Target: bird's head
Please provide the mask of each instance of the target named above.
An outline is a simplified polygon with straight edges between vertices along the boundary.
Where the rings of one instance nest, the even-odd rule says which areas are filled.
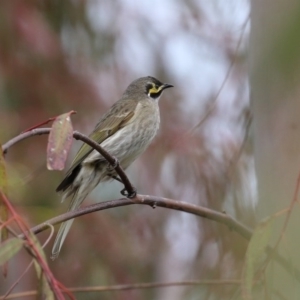
[[[138,94],[140,96],[145,97],[145,95],[154,100],[158,100],[162,94],[165,89],[173,87],[173,85],[165,83],[160,82],[159,80],[151,76],[146,76],[148,77],[142,77],[134,81],[130,84],[125,92],[128,95]]]

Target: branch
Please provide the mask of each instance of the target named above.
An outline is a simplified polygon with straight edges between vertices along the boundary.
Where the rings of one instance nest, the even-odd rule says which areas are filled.
[[[96,142],[88,137],[77,131],[73,131],[73,136],[75,139],[80,140],[87,144],[100,153],[114,168],[116,172],[120,178],[129,196],[130,195],[135,195],[136,191],[128,178],[126,174],[118,162],[117,159],[112,156],[105,150]],[[5,155],[9,148],[15,144],[21,141],[30,137],[38,135],[49,134],[52,128],[41,128],[39,129],[34,129],[30,131],[22,133],[9,141],[2,146],[2,150]]]
[[[144,195],[138,195],[133,199],[123,198],[95,204],[80,208],[74,211],[68,212],[48,220],[43,223],[32,228],[31,231],[36,234],[41,232],[49,228],[48,224],[55,225],[70,219],[97,211],[123,206],[135,204],[149,205],[154,208],[157,206],[186,212],[208,219],[213,220],[227,226],[231,230],[233,230],[247,240],[250,240],[253,232],[245,226],[228,215],[207,208],[194,205],[189,203],[156,196]],[[23,234],[19,236],[23,239]]]
[[[204,207],[198,206],[185,202],[161,197],[146,195],[138,195],[133,199],[124,198],[98,203],[77,209],[78,210],[62,214],[32,228],[31,231],[36,234],[41,232],[49,228],[49,224],[55,225],[70,219],[74,218],[97,211],[136,204],[149,205],[154,208],[156,207],[161,207],[185,212],[211,220],[215,221],[224,225],[236,232],[248,241],[252,238],[252,230],[225,213],[221,213]],[[278,264],[282,266],[284,270],[291,274],[300,282],[300,273],[298,269],[291,265],[290,261],[272,249],[273,248],[269,246],[265,249],[267,254],[272,253],[273,257]],[[18,237],[24,238],[23,234]]]

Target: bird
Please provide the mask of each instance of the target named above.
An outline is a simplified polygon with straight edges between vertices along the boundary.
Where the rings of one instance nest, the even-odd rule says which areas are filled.
[[[111,107],[102,117],[96,125],[89,137],[106,150],[109,154],[117,159],[120,165],[124,170],[143,153],[150,144],[159,129],[160,117],[158,102],[164,90],[173,87],[173,84],[164,83],[151,76],[139,78],[133,81],[127,88],[120,99],[115,103]],[[57,187],[56,191],[62,194],[62,203],[66,198],[71,198],[68,211],[76,210],[82,203],[89,193],[101,182],[118,178],[114,168],[95,150],[88,145],[83,143],[61,183]],[[57,258],[74,219],[62,223],[56,237],[53,245],[51,259],[53,260]]]

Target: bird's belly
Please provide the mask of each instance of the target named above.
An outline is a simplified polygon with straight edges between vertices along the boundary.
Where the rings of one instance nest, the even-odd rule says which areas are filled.
[[[153,124],[153,122],[147,126],[143,123],[138,126],[136,124],[132,124],[122,129],[113,136],[108,140],[103,143],[102,142],[102,146],[112,155],[118,158],[123,168],[127,168],[139,155],[143,153],[152,141],[158,129],[158,124]]]
[[[140,122],[133,122],[129,124],[123,128],[119,130],[113,135],[105,140],[101,145],[101,146],[113,156],[117,158],[124,169],[126,169],[138,156],[144,152],[151,142],[156,134],[159,127],[159,117],[150,119],[148,115]],[[87,158],[83,163],[91,163],[102,158],[98,152],[94,150]]]

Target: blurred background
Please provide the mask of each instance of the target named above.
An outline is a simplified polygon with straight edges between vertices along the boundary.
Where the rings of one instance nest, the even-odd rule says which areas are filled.
[[[87,134],[92,130],[100,117],[121,95],[130,82],[139,77],[151,75],[174,85],[160,100],[161,116],[161,127],[158,135],[150,147],[128,170],[128,174],[139,193],[168,197],[226,212],[244,224],[253,226],[256,202],[254,168],[251,143],[247,138],[250,122],[247,68],[246,63],[249,28],[249,2],[245,0],[180,1],[86,0],[11,0],[0,2],[0,143],[4,143],[24,130],[51,117],[73,110],[78,111],[72,118],[75,129]],[[58,259],[49,264],[56,277],[69,287],[191,280],[240,279],[246,244],[242,237],[216,222],[168,209],[131,206],[98,212],[78,218],[74,224]],[[39,136],[21,142],[9,150],[7,157],[10,185],[10,198],[26,221],[33,226],[66,211],[68,203],[61,204],[55,190],[64,173],[47,171],[46,166],[46,152],[47,136]],[[201,299],[229,299],[237,287],[228,285],[157,288],[132,291],[76,294],[76,299],[154,299],[160,300]],[[0,279],[0,294],[4,294],[31,260],[25,250],[10,262],[8,279]],[[86,200],[85,204],[119,198],[122,187],[119,183],[107,183],[99,186]],[[17,292],[36,288],[36,273],[32,269],[13,291]],[[81,144],[74,141],[69,162]],[[47,239],[49,231],[38,235],[42,242]],[[44,250],[49,258],[53,241]]]

